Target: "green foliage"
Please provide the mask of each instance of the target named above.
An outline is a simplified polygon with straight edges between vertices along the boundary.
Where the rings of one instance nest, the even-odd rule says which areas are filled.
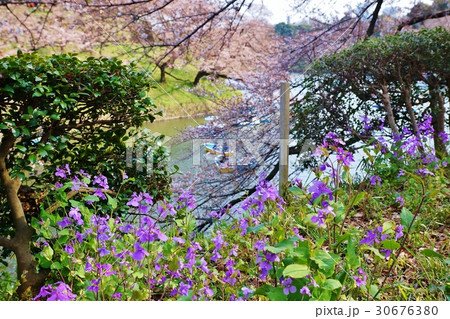
[[[73,54],[54,55],[46,57],[35,54],[23,54],[19,52],[17,56],[12,56],[0,59],[0,117],[2,121],[0,128],[1,143],[6,146],[9,142],[12,146],[6,158],[6,164],[9,175],[13,178],[17,176],[21,179],[24,186],[19,190],[19,195],[30,203],[24,206],[27,219],[39,211],[33,197],[43,198],[47,195],[49,184],[57,180],[54,174],[56,167],[69,163],[74,171],[87,167],[94,172],[101,173],[109,178],[113,177],[111,187],[120,185],[121,180],[116,177],[127,171],[129,176],[135,178],[128,185],[130,190],[144,183],[152,189],[152,196],[161,198],[169,195],[170,175],[164,164],[168,156],[167,152],[162,146],[161,137],[157,138],[147,133],[138,133],[134,128],[141,126],[144,121],[153,121],[158,113],[152,101],[147,95],[151,82],[146,72],[136,71],[134,64],[126,65],[116,59],[97,58],[89,57],[83,61]],[[127,167],[125,157],[127,143],[131,143],[131,148],[145,143],[143,155],[152,154],[155,165],[159,167],[151,176]],[[2,210],[0,216],[1,232],[5,235],[13,235],[5,197],[1,196],[0,203]],[[4,195],[5,189],[0,185],[0,193]],[[51,196],[46,199],[51,202],[56,199]],[[133,166],[137,160],[133,155]]]
[[[440,104],[438,94],[447,102],[449,97],[448,81],[450,70],[446,61],[450,60],[450,32],[442,27],[434,29],[424,29],[417,32],[405,32],[380,38],[369,38],[339,52],[322,57],[310,68],[301,84],[307,89],[303,99],[296,103],[293,109],[294,115],[294,133],[300,146],[308,139],[313,139],[317,144],[330,131],[336,132],[349,145],[371,139],[371,128],[392,125],[385,105],[390,105],[393,113],[392,121],[399,127],[414,130],[412,113],[419,119],[429,113],[433,118],[433,123],[444,121],[445,115]],[[380,119],[378,123],[364,123],[360,117],[365,114],[372,118]],[[444,131],[444,127],[435,125],[436,135]],[[443,152],[439,139],[434,139],[438,149]],[[383,93],[383,86],[386,87],[388,98]],[[407,90],[412,98],[410,102],[407,97]]]

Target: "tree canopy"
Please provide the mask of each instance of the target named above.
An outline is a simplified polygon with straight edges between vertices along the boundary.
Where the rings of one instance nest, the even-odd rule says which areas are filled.
[[[401,134],[403,129],[408,128],[417,135],[418,130],[416,118],[431,114],[435,133],[435,147],[440,152],[446,152],[439,134],[444,132],[448,114],[445,104],[449,97],[449,69],[448,64],[450,48],[450,33],[442,28],[437,28],[386,36],[382,38],[370,38],[340,52],[323,57],[315,63],[307,74],[303,83],[307,89],[305,96],[294,106],[295,118],[295,133],[301,142],[306,138],[314,137],[318,142],[330,130],[337,132],[351,144],[364,136],[354,134],[364,132],[363,114],[370,115],[374,118],[386,119],[386,123],[394,134]],[[318,125],[310,126],[311,121],[315,121]]]

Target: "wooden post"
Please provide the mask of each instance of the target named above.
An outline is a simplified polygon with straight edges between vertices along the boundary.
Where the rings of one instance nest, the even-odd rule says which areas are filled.
[[[279,195],[282,196],[284,195],[284,190],[288,182],[289,166],[289,103],[290,97],[289,88],[289,84],[283,81],[281,84],[280,115],[280,137],[279,178]]]

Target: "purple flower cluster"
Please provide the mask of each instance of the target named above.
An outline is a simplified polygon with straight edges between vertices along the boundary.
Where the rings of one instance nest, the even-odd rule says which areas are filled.
[[[329,214],[330,215],[336,216],[331,205],[329,205],[324,208],[320,209],[318,209],[318,215],[315,215],[311,217],[311,221],[314,223],[316,223],[319,227],[324,226],[325,226],[325,221]]]
[[[380,177],[376,175],[372,175],[374,176],[371,176],[370,180],[370,184],[374,186],[381,186],[382,181]]]
[[[39,300],[43,298],[47,297],[46,301],[67,301],[74,300],[78,295],[73,294],[71,289],[68,285],[63,282],[59,281],[52,285],[43,286],[40,290],[39,294],[32,299],[35,300]]]
[[[139,213],[143,214],[147,214],[149,209],[149,207],[153,205],[153,199],[148,193],[142,192],[141,191],[139,195],[138,196],[136,192],[134,192],[131,197],[131,199],[127,202],[127,206],[133,207],[136,208]]]
[[[354,279],[356,283],[356,286],[359,287],[367,284],[367,276],[365,272],[360,268],[358,268],[358,272],[359,276],[353,276]]]
[[[282,204],[284,204],[284,200],[278,195],[278,191],[273,184],[268,181],[264,179],[264,174],[262,174],[259,179],[258,185],[256,187],[256,192],[251,196],[246,198],[243,202],[241,206],[242,211],[248,211],[251,217],[261,217],[264,211],[266,202],[269,201],[276,203],[277,207],[282,211]]]
[[[373,230],[368,229],[367,232],[367,236],[360,241],[360,244],[366,244],[370,246],[374,246],[375,244],[391,238],[391,235],[387,234],[383,234],[383,227],[379,226],[381,227],[377,227]],[[403,225],[397,225],[394,229],[394,239],[397,240],[403,236]],[[380,249],[380,252],[385,254],[385,258],[388,258],[392,252],[391,250],[387,249]]]
[[[329,200],[333,200],[333,195],[332,190],[328,188],[326,184],[321,181],[317,180],[316,180],[311,183],[313,184],[308,190],[308,192],[312,194],[311,203],[315,201],[314,200],[323,195]]]

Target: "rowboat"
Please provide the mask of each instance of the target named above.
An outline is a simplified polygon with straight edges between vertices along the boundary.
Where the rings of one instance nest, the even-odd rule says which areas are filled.
[[[206,143],[204,144],[206,151],[207,152],[216,155],[223,155],[223,148],[220,146],[214,143]],[[225,156],[229,157],[232,153],[233,152],[228,151],[226,153],[225,151]]]

